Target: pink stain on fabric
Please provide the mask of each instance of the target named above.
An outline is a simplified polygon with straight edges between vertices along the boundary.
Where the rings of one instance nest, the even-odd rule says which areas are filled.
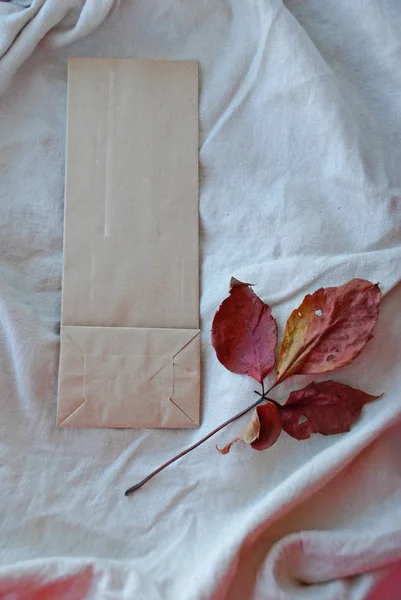
[[[365,600],[396,600],[401,597],[401,560],[391,568],[388,574],[383,577],[374,587],[367,596]]]
[[[85,600],[91,588],[93,579],[93,568],[89,566],[82,571],[76,574],[68,576],[49,582],[44,582],[31,576],[19,578],[0,579],[0,599],[19,600]]]

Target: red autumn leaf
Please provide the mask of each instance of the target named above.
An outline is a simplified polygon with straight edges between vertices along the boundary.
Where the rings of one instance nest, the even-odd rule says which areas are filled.
[[[92,585],[93,575],[93,568],[90,566],[78,573],[49,582],[42,582],[31,576],[15,579],[0,579],[0,598],[12,598],[16,600],[84,600],[87,596]]]
[[[240,374],[247,374],[260,383],[274,367],[275,359],[275,350],[277,342],[277,324],[271,313],[271,308],[266,304],[254,293],[249,284],[244,283],[232,278],[231,283],[230,294],[223,302],[216,313],[212,326],[212,343],[219,361],[230,371]]]
[[[279,410],[283,430],[293,437],[299,440],[309,438],[312,433],[319,433],[326,435],[342,433],[350,430],[350,426],[359,418],[363,405],[381,397],[371,395],[343,384],[332,381],[326,381],[318,383],[312,383],[300,390],[292,392],[283,406]]]
[[[300,306],[292,312],[287,322],[279,353],[277,369],[277,382],[281,382],[290,376],[296,374],[323,373],[348,364],[359,354],[365,345],[372,337],[372,331],[377,321],[381,295],[378,285],[362,279],[354,279],[339,287],[321,288],[311,295],[307,295]]]
[[[257,407],[251,419],[239,435],[221,449],[217,447],[217,450],[222,454],[227,454],[230,450],[233,444],[240,440],[251,445],[251,447],[257,450],[263,450],[272,446],[277,440],[280,435],[282,429],[281,422],[278,410],[275,404],[269,402]]]
[[[282,430],[281,420],[276,405],[269,401],[265,404],[257,407],[256,411],[258,415],[260,423],[260,432],[258,438],[251,443],[251,447],[256,450],[264,450],[274,445],[279,437]]]

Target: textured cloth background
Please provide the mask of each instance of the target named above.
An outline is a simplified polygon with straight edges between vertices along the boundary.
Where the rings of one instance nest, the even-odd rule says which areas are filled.
[[[12,588],[11,578],[33,577],[44,582],[82,569],[90,562],[90,592],[77,593],[72,599],[217,600],[363,599],[376,577],[401,556],[401,285],[401,37],[401,7],[398,0],[289,0],[284,4],[279,0],[17,0],[0,4],[0,525],[0,591],[5,596]],[[203,381],[203,416],[201,429],[193,431],[117,430],[58,430],[55,425],[59,338],[67,60],[69,56],[139,57],[200,60],[201,292]],[[338,285],[355,276],[380,282],[385,295],[375,337],[354,364],[333,374],[334,379],[386,397],[366,407],[351,433],[299,442],[284,434],[270,451],[257,453],[239,444],[224,458],[213,447],[230,439],[243,424],[235,424],[168,469],[128,500],[123,495],[124,489],[255,399],[253,381],[227,372],[214,357],[209,334],[213,314],[227,292],[230,275],[257,284],[255,291],[272,306],[282,332],[286,317],[307,293],[322,285]],[[275,398],[282,401],[291,387],[300,387],[310,380],[303,376],[278,389]]]

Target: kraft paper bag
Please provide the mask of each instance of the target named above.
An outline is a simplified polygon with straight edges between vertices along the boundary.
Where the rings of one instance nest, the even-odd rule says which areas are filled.
[[[65,221],[58,407],[57,425],[77,427],[158,427],[181,428],[199,426],[200,375],[198,252],[198,67],[195,61],[167,61],[124,59],[79,59],[69,60],[68,83]]]

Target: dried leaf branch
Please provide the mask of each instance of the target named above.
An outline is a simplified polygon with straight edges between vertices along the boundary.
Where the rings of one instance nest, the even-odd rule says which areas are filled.
[[[346,365],[356,358],[370,339],[378,317],[381,295],[378,285],[362,279],[354,279],[339,287],[322,288],[305,297],[301,305],[291,313],[286,325],[277,360],[275,383],[265,393],[263,380],[274,369],[277,340],[277,325],[270,308],[253,292],[251,284],[243,283],[233,278],[230,285],[230,294],[223,302],[216,313],[212,327],[212,343],[219,361],[230,371],[252,377],[261,385],[261,393],[258,400],[217,427],[197,442],[165,463],[141,481],[127,490],[124,495],[131,494],[168,466],[202,444],[225,427],[253,409],[254,413],[250,421],[234,439],[218,451],[222,454],[227,454],[235,442],[242,441],[257,450],[264,450],[272,446],[280,436],[282,430],[298,440],[308,439],[313,432],[328,435],[346,432],[360,416],[363,406],[379,397],[334,381],[313,382],[302,389],[292,392],[283,406],[268,396],[273,389],[289,377],[300,374],[321,374]]]

